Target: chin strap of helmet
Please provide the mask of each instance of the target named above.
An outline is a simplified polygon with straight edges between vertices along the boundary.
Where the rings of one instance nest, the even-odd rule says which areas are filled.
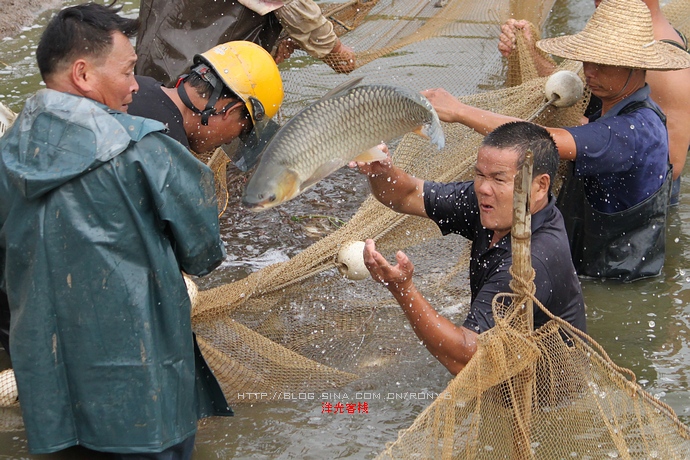
[[[200,110],[192,103],[186,91],[183,83],[189,78],[190,74],[181,75],[176,85],[177,92],[184,105],[197,114],[201,116],[201,121],[202,125],[208,125],[208,120],[210,116],[224,113],[234,105],[237,101],[233,100],[229,103],[220,111],[216,111],[215,104],[217,103],[224,88],[224,84],[220,81],[209,67],[204,64],[200,64],[191,69],[191,73],[195,73],[212,86],[213,90],[204,109]]]

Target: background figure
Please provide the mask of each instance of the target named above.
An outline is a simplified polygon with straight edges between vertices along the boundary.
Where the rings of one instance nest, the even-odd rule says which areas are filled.
[[[225,251],[220,237],[212,172],[180,144],[164,134],[164,124],[124,113],[138,87],[133,73],[136,56],[130,40],[136,33],[138,22],[118,16],[119,8],[90,3],[62,9],[46,26],[35,54],[46,88],[29,98],[13,126],[0,139],[0,259],[4,261],[1,282],[9,296],[12,358],[30,452],[40,455],[72,447],[111,453],[113,458],[191,459],[198,419],[210,415],[232,415],[219,386],[199,352],[191,328],[191,304],[181,271],[196,275],[208,274],[224,259]]]
[[[184,0],[172,2],[167,0],[142,0],[139,12],[140,26],[136,49],[139,60],[135,69],[136,75],[146,75],[162,82],[167,86],[173,86],[178,76],[186,72],[194,57],[198,52],[228,41],[243,40],[255,42],[271,53],[284,29],[289,39],[282,41],[274,53],[277,63],[290,56],[294,49],[302,49],[314,57],[322,59],[338,72],[348,73],[355,69],[355,56],[352,49],[342,44],[334,32],[332,24],[323,15],[319,7],[311,0],[298,0],[269,2],[261,0],[245,0],[241,2],[197,0]]]
[[[667,118],[669,141],[670,160],[673,167],[673,184],[670,205],[678,204],[680,192],[680,177],[685,164],[690,143],[690,72],[690,68],[671,71],[647,71],[646,80],[651,89],[651,97],[660,107]],[[527,21],[510,19],[502,25],[498,48],[504,57],[509,57],[515,49],[516,30],[521,30],[540,76],[547,76],[556,70],[556,64],[538,49],[531,25]],[[674,29],[663,13],[658,0],[643,0],[651,12],[653,35],[656,40],[671,44],[689,52],[686,36]],[[595,104],[597,108],[586,112],[587,117],[601,108],[601,101],[593,96],[590,105]],[[599,6],[602,0],[595,0],[595,6]]]
[[[194,57],[189,74],[180,76],[176,88],[167,88],[161,82],[149,77],[136,76],[140,89],[134,96],[128,110],[130,114],[155,119],[167,125],[169,135],[196,153],[206,153],[239,137],[246,141],[253,137],[258,137],[281,106],[283,98],[283,87],[279,71],[275,62],[268,52],[256,44],[246,41],[236,41],[218,45]]]
[[[536,45],[544,51],[568,59],[583,62],[583,71],[589,88],[602,102],[602,109],[590,117],[588,123],[581,126],[548,129],[556,142],[561,159],[572,160],[570,171],[560,192],[558,204],[564,216],[574,262],[579,275],[598,278],[612,278],[628,281],[659,275],[664,264],[666,216],[671,184],[669,171],[668,138],[664,116],[650,97],[650,88],[645,82],[645,70],[670,70],[690,67],[690,55],[673,46],[653,40],[651,16],[648,9],[640,0],[604,0],[581,31],[577,34],[542,40]],[[486,134],[502,124],[517,119],[466,105],[443,89],[424,91],[443,121],[463,123],[481,134]]]
[[[512,258],[510,233],[512,227],[514,178],[524,162],[527,150],[534,153],[534,169],[531,194],[532,232],[531,252],[535,275],[536,298],[553,314],[562,318],[581,330],[586,330],[584,304],[580,286],[568,250],[568,243],[562,217],[551,194],[551,181],[558,168],[558,153],[552,138],[545,129],[527,122],[513,122],[499,127],[485,138],[477,153],[475,180],[445,184],[421,180],[410,175],[390,162],[357,163],[359,170],[368,176],[373,196],[384,205],[398,212],[432,219],[444,234],[457,233],[472,241],[470,268],[471,307],[463,326],[459,327],[438,313],[415,287],[413,280],[414,265],[401,250],[396,255],[397,264],[393,266],[376,250],[373,240],[367,240],[364,252],[365,263],[373,278],[386,286],[398,302],[417,335],[428,349],[451,373],[456,374],[465,367],[476,351],[476,336],[494,327],[492,302],[496,294],[510,292]],[[550,319],[536,306],[533,313],[535,330]]]

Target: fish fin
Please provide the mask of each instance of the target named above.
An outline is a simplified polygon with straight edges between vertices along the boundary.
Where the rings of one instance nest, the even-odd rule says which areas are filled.
[[[324,100],[344,93],[360,84],[364,77],[358,77],[351,80],[347,81],[328,91],[325,95],[320,98],[320,100]]]
[[[427,134],[426,126],[424,125],[422,125],[411,131],[418,135],[427,139],[430,139],[430,137],[428,133]]]
[[[432,144],[436,145],[439,150],[443,149],[445,145],[445,138],[440,122],[437,121],[430,124],[425,124],[418,127],[412,131],[416,134],[430,140]]]
[[[286,172],[283,179],[283,186],[284,200],[282,201],[287,201],[292,199],[302,192],[303,189],[300,182],[299,174],[291,170]]]
[[[360,154],[351,161],[369,163],[384,160],[388,157],[379,147],[374,147]]]
[[[318,168],[310,177],[303,182],[300,186],[299,192],[301,192],[312,186],[346,164],[341,159],[336,159],[325,163]]]

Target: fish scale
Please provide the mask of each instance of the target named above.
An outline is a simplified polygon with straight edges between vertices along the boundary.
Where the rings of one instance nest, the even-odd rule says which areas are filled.
[[[383,142],[389,142],[411,131],[417,132],[427,137],[441,149],[444,144],[444,135],[437,115],[430,103],[419,93],[400,87],[380,85],[362,85],[328,95],[301,111],[286,123],[266,145],[256,170],[248,183],[243,196],[243,204],[251,210],[258,211],[273,207],[293,198],[339,168],[353,160],[362,161],[376,161],[384,158],[383,152],[371,150]]]

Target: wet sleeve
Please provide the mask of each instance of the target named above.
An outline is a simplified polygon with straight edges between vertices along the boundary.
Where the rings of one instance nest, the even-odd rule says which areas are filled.
[[[424,197],[425,211],[428,217],[436,223],[443,234],[458,233],[470,240],[475,240],[475,224],[480,215],[474,189],[473,182],[442,183],[427,181],[424,184]]]
[[[156,205],[159,217],[165,224],[170,235],[174,252],[182,270],[187,273],[200,276],[207,274],[217,267],[225,257],[225,250],[220,236],[213,173],[206,165],[199,161],[184,147],[163,134],[157,133],[146,137],[156,136],[155,142],[163,144],[163,150],[168,155],[160,155],[155,168],[147,168],[146,172]]]
[[[565,128],[574,138],[576,145],[575,174],[579,176],[587,176],[625,172],[630,170],[634,164],[635,145],[637,138],[637,134],[634,120],[627,116],[616,116],[600,120],[581,126]]]
[[[301,48],[313,57],[322,58],[329,54],[336,44],[337,38],[332,25],[324,16],[319,6],[312,0],[292,0],[274,12],[280,23],[291,38],[297,42]]]
[[[488,330],[495,326],[495,321],[493,315],[492,303],[496,294],[503,293],[512,292],[509,285],[511,277],[508,271],[510,264],[510,258],[504,258],[498,266],[494,269],[483,283],[471,305],[470,310],[463,326],[479,334]]]

